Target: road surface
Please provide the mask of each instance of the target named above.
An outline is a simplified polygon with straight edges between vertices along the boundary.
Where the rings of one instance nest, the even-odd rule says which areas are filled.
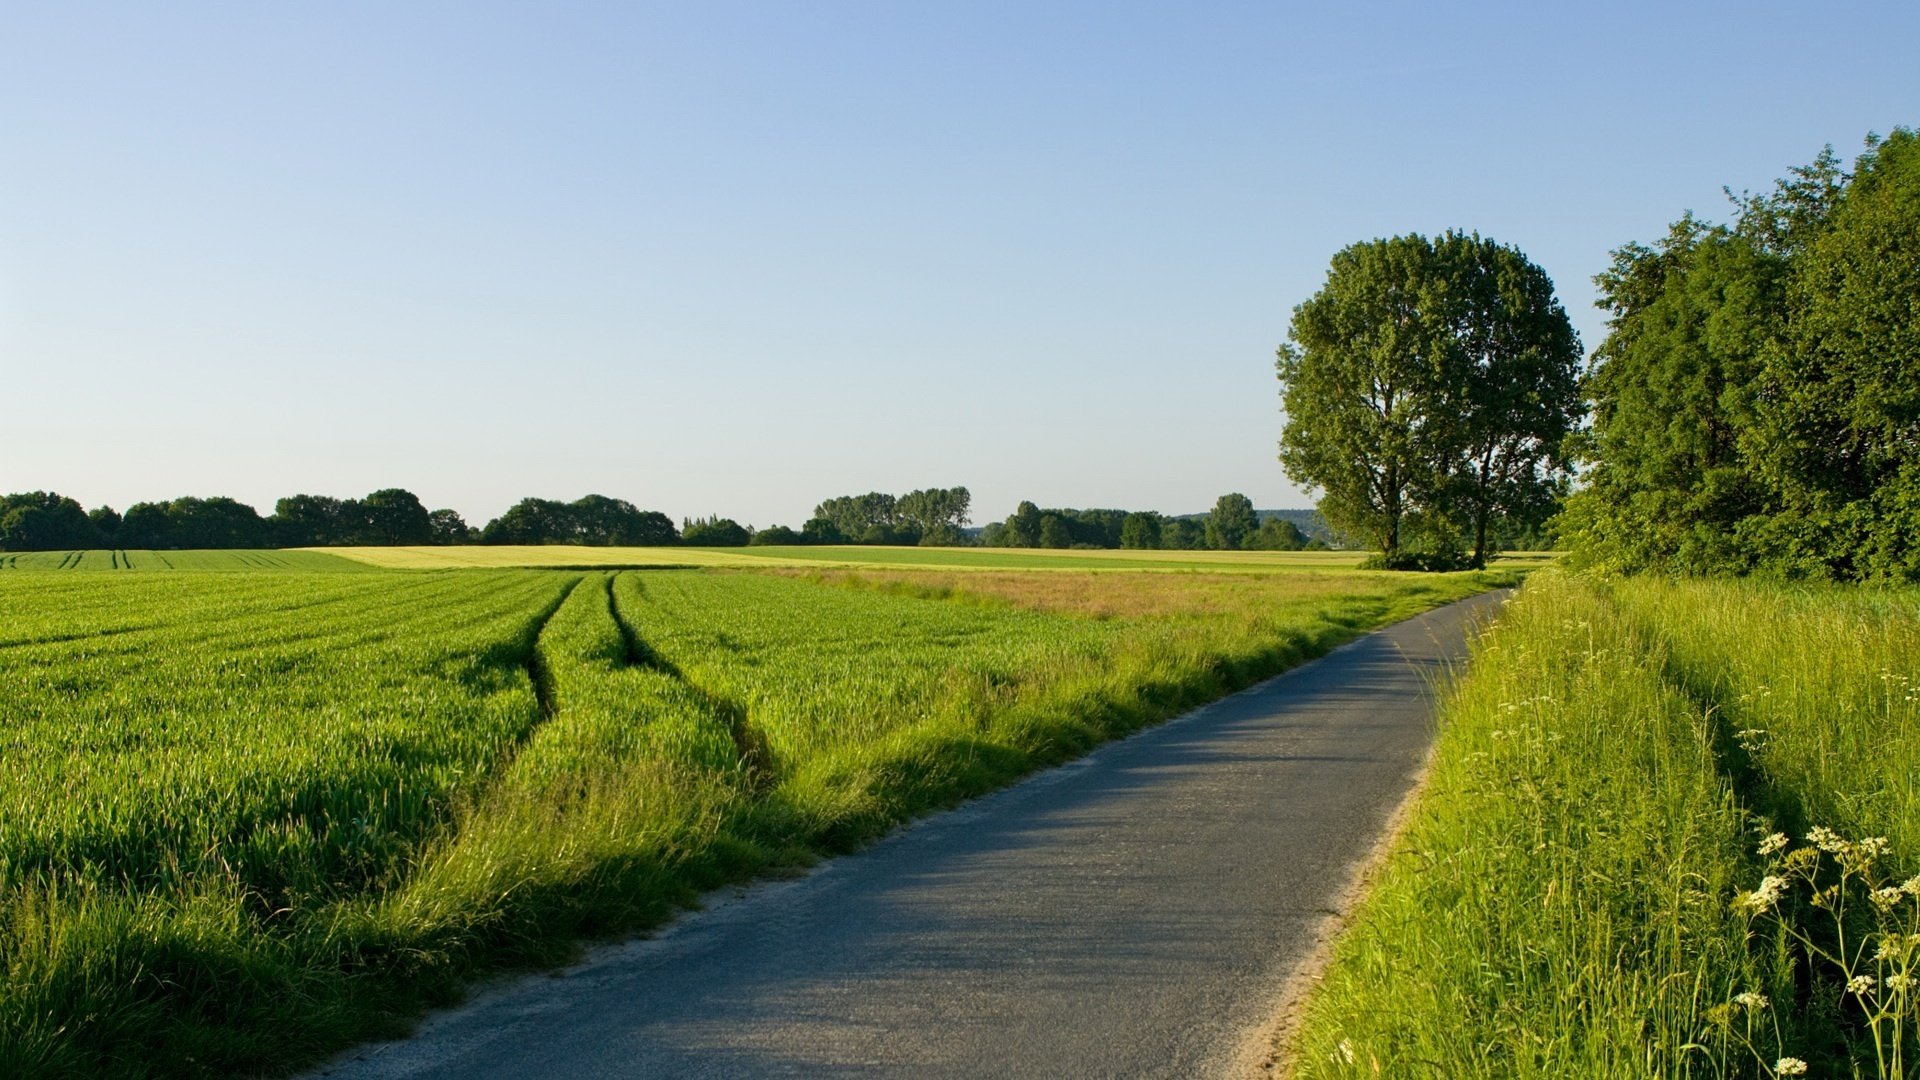
[[[1463,651],[1467,626],[1497,609],[1497,593],[1442,608],[1359,639],[1327,657],[1009,788],[907,827],[858,854],[829,861],[801,878],[727,892],[648,939],[602,948],[563,974],[508,980],[427,1021],[413,1039],[358,1048],[317,1073],[331,1080],[387,1078],[606,1077],[1203,1077],[1227,1075],[1273,1018],[1282,989],[1307,959],[1360,864],[1414,781],[1430,740],[1430,686]]]

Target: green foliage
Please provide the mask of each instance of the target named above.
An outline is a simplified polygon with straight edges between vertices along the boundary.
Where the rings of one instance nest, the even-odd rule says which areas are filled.
[[[481,544],[576,544],[598,546],[669,546],[681,539],[670,518],[658,511],[642,511],[629,502],[590,494],[570,504],[536,498],[524,499],[480,531]]]
[[[1163,521],[1161,533],[1161,548],[1171,550],[1194,550],[1202,548],[1205,536],[1204,523],[1185,518],[1173,518]]]
[[[802,534],[805,542],[811,544],[836,544],[845,543],[849,540],[830,519],[815,516],[803,525]]]
[[[47,551],[94,546],[100,540],[100,530],[75,500],[50,492],[30,492],[0,496],[0,551]],[[117,526],[117,514],[112,523]]]
[[[1154,549],[1160,547],[1162,524],[1161,516],[1154,512],[1129,513],[1122,523],[1120,547],[1128,549]]]
[[[685,521],[681,530],[682,542],[690,546],[721,547],[747,546],[752,537],[747,529],[732,519],[713,516],[706,518],[696,518]]]
[[[804,536],[789,527],[776,525],[754,532],[751,537],[749,543],[756,546],[775,545],[788,546],[802,544],[808,542]]]
[[[913,491],[898,497],[876,492],[827,500],[815,507],[814,518],[804,529],[812,542],[825,544],[849,542],[878,545],[960,546],[967,542],[961,530],[969,523],[971,495],[964,486],[949,489],[931,488]]]
[[[1242,545],[1248,550],[1293,551],[1306,549],[1309,539],[1292,521],[1277,517],[1269,517],[1262,521],[1259,527]]]
[[[1568,465],[1561,447],[1580,416],[1577,380],[1580,345],[1545,273],[1517,250],[1475,235],[1450,232],[1433,241],[1416,234],[1355,244],[1335,255],[1323,289],[1297,308],[1277,362],[1287,418],[1279,456],[1290,477],[1322,493],[1320,509],[1335,529],[1361,536],[1389,557],[1406,542],[1409,518],[1420,515],[1442,551],[1459,546],[1448,534],[1466,530],[1478,565],[1490,554],[1490,523],[1499,516],[1543,519],[1553,509]]]
[[[986,546],[1041,548],[1099,548],[1116,549],[1126,546],[1124,539],[1125,522],[1130,515],[1124,511],[1109,509],[1040,508],[1024,500],[999,528],[993,530],[992,541],[982,538]]]
[[[1206,546],[1218,550],[1237,550],[1247,547],[1258,527],[1258,521],[1251,502],[1244,494],[1233,493],[1220,496],[1205,523]]]
[[[1038,546],[1043,548],[1060,549],[1074,547],[1074,535],[1065,518],[1055,513],[1046,513],[1041,516]]]
[[[449,509],[437,509],[429,514],[430,544],[446,546],[469,543],[473,538],[473,531],[456,511]]]
[[[1846,176],[1829,151],[1761,196],[1742,197],[1734,223],[1708,226],[1684,217],[1657,247],[1630,245],[1616,252],[1613,269],[1597,278],[1612,321],[1586,389],[1594,402],[1594,430],[1583,451],[1587,484],[1569,503],[1561,529],[1583,562],[1620,570],[1757,571],[1791,577],[1920,581],[1920,467],[1920,323],[1911,306],[1920,284],[1920,139],[1905,129],[1869,146]]]

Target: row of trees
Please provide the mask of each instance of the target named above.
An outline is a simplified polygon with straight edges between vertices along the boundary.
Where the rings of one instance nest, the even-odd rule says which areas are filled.
[[[1410,235],[1352,245],[1335,255],[1322,290],[1294,309],[1288,342],[1279,348],[1277,366],[1287,418],[1278,456],[1290,477],[1320,493],[1320,510],[1336,530],[1371,541],[1385,566],[1483,565],[1501,530],[1536,526],[1555,513],[1571,472],[1566,441],[1584,415],[1579,392],[1581,346],[1545,272],[1516,249],[1472,233],[1449,232],[1436,239]]]
[[[1594,421],[1580,448],[1585,474],[1559,525],[1579,559],[1619,570],[1732,571],[1857,580],[1920,580],[1920,299],[1920,137],[1903,128],[1867,146],[1847,173],[1830,149],[1762,194],[1737,196],[1731,222],[1712,225],[1685,215],[1654,245],[1628,244],[1596,280],[1611,323],[1587,381]]]
[[[1164,516],[1158,513],[1102,509],[1043,509],[1026,500],[1003,522],[992,522],[981,531],[980,544],[991,547],[1261,550],[1297,550],[1311,546],[1324,546],[1308,540],[1293,523],[1277,517],[1261,521],[1249,499],[1241,493],[1222,495],[1211,513],[1194,518]]]
[[[678,543],[682,537],[669,517],[657,511],[642,511],[628,501],[591,493],[570,503],[536,498],[523,499],[478,532],[477,541],[482,544],[512,544],[516,545],[571,544],[594,546],[664,546]]]
[[[592,494],[570,503],[534,498],[524,499],[482,529],[472,530],[455,510],[428,510],[412,492],[390,487],[357,499],[301,494],[277,500],[273,514],[264,518],[250,505],[222,497],[135,503],[123,515],[107,505],[85,512],[75,500],[47,491],[0,496],[0,550],[19,551],[109,547],[143,549],[243,548],[364,545],[559,544],[654,546],[680,542],[680,532],[663,513],[641,510],[623,500]]]
[[[165,503],[135,503],[124,516],[105,506],[88,513],[73,499],[44,491],[0,496],[0,550],[15,551],[108,547],[166,549],[479,544],[624,546],[810,544],[940,544],[1045,548],[1236,549],[1292,550],[1321,546],[1284,518],[1260,519],[1246,495],[1223,495],[1209,514],[1187,517],[1103,509],[1043,509],[1025,501],[1003,522],[990,523],[976,539],[966,534],[971,496],[965,487],[923,489],[897,497],[876,493],[825,500],[801,531],[779,525],[758,531],[720,516],[685,519],[678,528],[663,512],[641,510],[628,501],[592,494],[571,502],[525,498],[479,530],[472,529],[452,510],[431,510],[404,488],[383,489],[358,500],[301,494],[278,500],[270,517],[230,498],[180,498]]]
[[[919,489],[897,497],[877,492],[826,499],[816,506],[812,517],[797,535],[782,527],[779,533],[802,543],[848,543],[958,546],[970,543],[963,530],[970,522],[971,494],[965,487]]]
[[[226,497],[180,497],[169,501],[135,503],[122,514],[105,505],[86,513],[75,500],[48,491],[0,495],[0,550],[19,551],[107,547],[155,549],[290,547],[355,544],[408,545],[464,542],[468,529],[453,510],[428,511],[413,494],[401,489],[384,489],[357,500],[298,494],[278,501],[274,514],[264,518],[251,506]]]

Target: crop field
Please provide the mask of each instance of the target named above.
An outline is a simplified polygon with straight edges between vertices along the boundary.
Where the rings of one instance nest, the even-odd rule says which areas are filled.
[[[284,1072],[356,1040],[383,1034],[485,969],[562,959],[580,938],[652,926],[712,886],[854,848],[896,824],[1272,674],[1378,625],[1514,578],[1511,573],[1405,576],[1346,573],[1033,574],[1007,570],[871,571],[792,563],[783,571],[562,569],[375,570],[344,574],[291,567],[210,574],[144,572],[138,551],[132,573],[60,573],[61,556],[0,574],[0,688],[6,767],[0,774],[0,1075],[188,1075]],[[219,558],[166,553],[176,569],[218,567]]]
[[[1023,549],[851,546],[758,546],[729,548],[647,547],[504,546],[327,548],[327,552],[389,569],[440,569],[456,567],[612,566],[621,567],[756,567],[793,566],[1030,570],[1182,570],[1262,572],[1309,569],[1351,569],[1364,558],[1364,552],[1315,552]]]
[[[0,553],[0,570],[310,570],[353,571],[366,569],[365,563],[325,552],[297,550],[145,550],[92,549],[69,551]]]
[[[1920,1071],[1920,592],[1724,581],[1594,580],[1550,570],[1529,579],[1497,627],[1477,644],[1472,666],[1447,703],[1433,771],[1407,831],[1341,940],[1294,1041],[1296,1076],[1905,1077]]]

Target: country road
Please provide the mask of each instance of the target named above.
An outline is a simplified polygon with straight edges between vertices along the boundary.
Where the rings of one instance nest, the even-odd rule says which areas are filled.
[[[864,1077],[1203,1077],[1231,1075],[1272,1020],[1283,987],[1312,952],[1332,910],[1414,780],[1430,739],[1430,684],[1463,654],[1467,626],[1496,612],[1500,594],[1485,594],[1373,633],[1313,663],[994,794],[905,828],[863,852],[827,862],[803,877],[727,892],[648,939],[598,949],[565,973],[505,981],[428,1020],[414,1039],[358,1048],[316,1073],[331,1080],[372,1078],[857,1076]]]

